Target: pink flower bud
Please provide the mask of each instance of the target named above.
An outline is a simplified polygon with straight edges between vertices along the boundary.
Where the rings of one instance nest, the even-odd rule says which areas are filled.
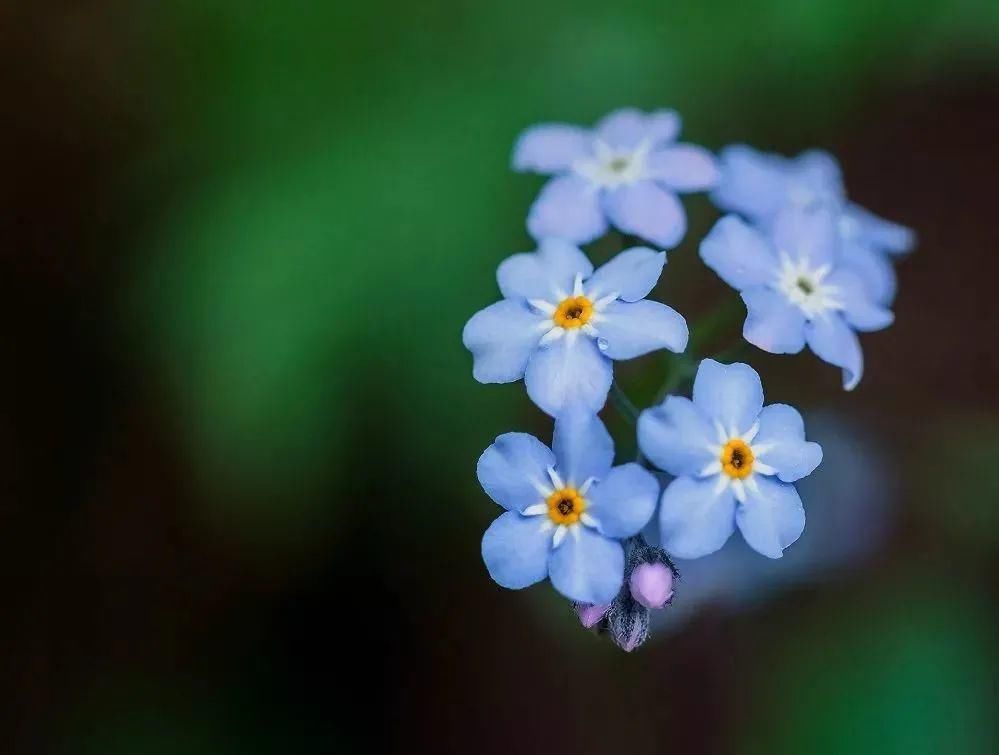
[[[633,570],[630,580],[630,591],[633,598],[642,605],[651,609],[663,608],[673,595],[673,573],[669,566],[660,562],[647,562],[639,565]]]
[[[609,609],[609,605],[595,605],[576,603],[576,611],[583,628],[591,628],[599,623]]]

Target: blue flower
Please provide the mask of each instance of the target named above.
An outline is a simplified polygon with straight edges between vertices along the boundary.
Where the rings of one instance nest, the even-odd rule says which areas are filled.
[[[646,114],[634,109],[620,109],[601,119],[593,130],[562,124],[541,124],[528,129],[521,135],[514,149],[513,168],[553,176],[531,207],[527,222],[528,230],[537,239],[554,236],[584,244],[605,234],[609,222],[622,231],[669,249],[679,243],[686,231],[686,215],[676,193],[706,190],[714,185],[718,174],[713,156],[701,147],[674,143],[680,129],[680,117],[672,110],[661,110]]]
[[[737,526],[748,544],[756,551],[771,558],[780,558],[784,549],[797,540],[804,528],[805,514],[793,482],[810,474],[822,460],[821,446],[805,440],[803,420],[794,408],[780,403],[763,407],[763,391],[759,376],[750,366],[739,363],[726,366],[710,359],[700,363],[693,387],[693,400],[671,395],[659,406],[642,412],[638,425],[639,448],[653,463],[676,477],[662,494],[659,521],[662,546],[672,555],[681,558],[697,558],[720,550]]]
[[[555,421],[553,451],[528,433],[510,433],[500,436],[480,457],[477,469],[479,482],[490,497],[507,511],[490,524],[482,539],[482,557],[491,576],[500,586],[519,590],[550,577],[553,586],[564,596],[579,603],[608,604],[622,588],[625,559],[620,540],[636,535],[653,516],[660,488],[654,476],[635,463],[612,467],[614,452],[612,439],[597,416],[581,412],[568,412]]]
[[[880,330],[893,323],[893,313],[876,300],[866,285],[863,269],[852,266],[842,255],[835,214],[825,209],[806,210],[792,207],[779,212],[773,222],[770,235],[766,235],[733,215],[723,216],[700,245],[700,256],[727,284],[740,291],[748,312],[743,331],[744,339],[770,353],[798,353],[807,344],[820,359],[842,368],[844,389],[851,390],[859,383],[863,370],[863,357],[856,333]]]
[[[542,410],[553,416],[572,404],[596,413],[604,404],[612,382],[611,360],[630,359],[664,347],[678,353],[685,349],[689,330],[682,316],[664,304],[643,299],[655,286],[665,263],[665,254],[641,247],[625,250],[596,271],[581,250],[564,240],[543,239],[537,252],[516,254],[502,262],[496,275],[504,299],[475,314],[464,327],[463,344],[474,354],[473,375],[481,383],[508,383],[524,377],[528,395]]]
[[[864,282],[872,297],[879,303],[887,305],[893,300],[897,285],[895,272],[890,258],[911,251],[915,242],[915,235],[911,229],[881,218],[847,200],[840,167],[833,156],[821,150],[807,151],[794,158],[759,152],[745,145],[735,145],[723,149],[719,157],[720,179],[710,197],[721,209],[738,213],[763,226],[770,224],[778,213],[789,206],[804,209],[824,207],[835,214],[844,260],[863,273]]]

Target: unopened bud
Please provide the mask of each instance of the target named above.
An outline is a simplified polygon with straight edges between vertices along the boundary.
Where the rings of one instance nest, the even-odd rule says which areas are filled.
[[[575,606],[577,614],[581,623],[584,628],[591,628],[601,621],[609,609],[609,605],[595,605],[580,603],[576,603]]]
[[[664,607],[673,596],[673,573],[671,567],[661,562],[655,561],[638,564],[632,572],[630,579],[630,588],[631,596],[639,603],[648,609],[658,609]]]
[[[615,643],[625,651],[630,652],[642,645],[649,636],[649,610],[622,593],[608,618],[609,629]]]

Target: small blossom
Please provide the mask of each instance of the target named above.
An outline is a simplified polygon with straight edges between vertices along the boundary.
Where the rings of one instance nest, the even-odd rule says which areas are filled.
[[[575,608],[578,617],[583,627],[588,629],[593,627],[599,623],[604,617],[610,608],[610,604],[605,604],[595,605],[583,603],[576,603]]]
[[[714,158],[707,150],[693,145],[674,143],[680,131],[680,117],[672,110],[661,110],[646,114],[634,109],[622,109],[607,115],[592,130],[564,124],[542,124],[529,128],[521,135],[514,149],[513,168],[553,176],[531,207],[527,223],[530,234],[539,239],[553,235],[586,244],[604,234],[609,224],[667,249],[677,245],[686,232],[686,215],[676,193],[707,190],[715,184],[718,175]]]
[[[656,465],[676,477],[662,494],[659,520],[662,545],[670,554],[679,558],[698,558],[719,550],[738,526],[749,546],[769,558],[778,558],[802,533],[806,516],[793,482],[810,474],[822,460],[821,446],[805,440],[803,419],[794,408],[780,403],[763,407],[763,392],[759,375],[746,364],[725,365],[706,359],[699,366],[693,388],[693,400],[671,395],[658,407],[642,412],[637,426],[640,449]]]
[[[915,234],[911,229],[884,219],[847,200],[840,167],[833,156],[821,150],[809,150],[793,158],[757,151],[745,145],[735,145],[723,149],[719,156],[720,178],[711,198],[721,209],[740,214],[765,227],[785,208],[812,209],[822,207],[833,213],[841,243],[843,259],[863,272],[862,278],[871,296],[880,304],[890,304],[896,292],[896,276],[890,258],[909,252],[915,244]]]
[[[859,383],[863,372],[863,357],[856,331],[867,332],[883,329],[893,322],[893,313],[874,299],[864,281],[863,271],[850,265],[842,256],[834,215],[826,209],[806,210],[788,207],[776,216],[770,234],[765,234],[733,215],[723,216],[700,245],[700,256],[724,281],[740,292],[748,312],[743,331],[744,339],[770,353],[799,353],[807,344],[819,358],[842,369],[844,389],[851,390]]]
[[[664,607],[673,596],[673,571],[668,565],[660,561],[654,561],[638,564],[632,572],[629,583],[630,593],[635,600],[647,608],[652,609],[659,609]]]
[[[492,579],[502,586],[516,590],[549,578],[556,590],[574,602],[596,605],[609,604],[622,588],[626,557],[620,540],[637,534],[653,515],[660,486],[652,474],[635,463],[613,467],[613,441],[598,417],[580,412],[569,412],[555,420],[553,450],[528,434],[510,433],[500,436],[480,457],[477,471],[480,484],[493,500],[507,510],[486,530],[482,542],[482,556]]]
[[[626,250],[595,271],[580,249],[563,240],[545,239],[535,253],[514,254],[499,266],[497,277],[504,299],[475,314],[464,327],[463,342],[474,356],[473,375],[481,383],[505,383],[524,378],[528,396],[544,411],[553,417],[572,404],[595,413],[603,407],[612,382],[611,360],[630,359],[661,348],[681,353],[687,345],[688,331],[683,317],[667,305],[644,299],[656,284],[665,263],[665,253],[641,247]]]

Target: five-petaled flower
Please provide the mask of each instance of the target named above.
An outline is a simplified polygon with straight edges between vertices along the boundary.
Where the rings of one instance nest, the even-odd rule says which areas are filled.
[[[556,419],[552,450],[529,434],[511,433],[500,436],[479,458],[477,473],[482,487],[494,501],[507,510],[492,523],[482,538],[482,555],[491,577],[502,586],[518,590],[550,577],[553,586],[566,597],[580,603],[601,605],[611,602],[622,587],[626,555],[619,540],[636,535],[652,517],[660,489],[653,475],[635,463],[612,467],[615,447],[605,427],[595,415],[570,411]]]
[[[634,109],[622,109],[605,116],[592,130],[564,124],[542,124],[529,128],[520,136],[513,153],[514,169],[553,175],[531,207],[527,221],[528,230],[537,239],[554,236],[585,244],[606,233],[608,222],[625,233],[632,234],[665,248],[676,246],[686,233],[686,215],[676,193],[711,189],[719,176],[713,155],[701,147],[675,143],[681,124],[679,116],[672,110],[661,110],[646,114]]]
[[[734,145],[723,149],[719,156],[720,179],[711,197],[722,210],[738,213],[765,227],[786,207],[805,209],[823,207],[834,213],[841,242],[841,258],[859,272],[871,296],[880,304],[889,305],[894,298],[897,282],[891,259],[912,250],[916,236],[911,229],[884,219],[847,200],[840,167],[833,156],[821,150],[809,150],[793,158],[757,151],[745,145]]]
[[[843,369],[843,387],[850,391],[859,383],[863,370],[863,357],[856,331],[867,332],[883,329],[893,322],[893,313],[876,300],[865,283],[863,271],[852,266],[842,255],[835,214],[826,209],[805,209],[790,207],[779,212],[772,224],[771,232],[767,235],[733,215],[723,216],[700,245],[701,257],[727,284],[740,291],[748,313],[743,330],[744,339],[770,353],[799,353],[806,344],[823,360]]]
[[[623,252],[595,271],[580,249],[561,239],[544,239],[536,253],[515,254],[500,265],[496,276],[504,299],[475,314],[464,327],[463,342],[474,356],[473,375],[481,383],[505,383],[524,378],[528,395],[544,411],[553,416],[573,405],[595,412],[604,406],[612,381],[611,360],[631,359],[662,347],[680,353],[687,347],[688,331],[683,317],[666,305],[644,299],[659,279],[665,260],[665,253],[638,247]]]
[[[659,406],[641,413],[637,429],[641,451],[656,465],[676,477],[662,493],[659,520],[663,548],[678,558],[696,558],[715,552],[723,546],[737,526],[752,549],[775,559],[804,531],[805,513],[793,482],[810,474],[822,460],[821,446],[805,440],[803,420],[794,408],[780,403],[763,407],[763,391],[759,376],[750,366],[739,363],[726,366],[710,359],[700,363],[693,387],[693,400],[671,395]]]

